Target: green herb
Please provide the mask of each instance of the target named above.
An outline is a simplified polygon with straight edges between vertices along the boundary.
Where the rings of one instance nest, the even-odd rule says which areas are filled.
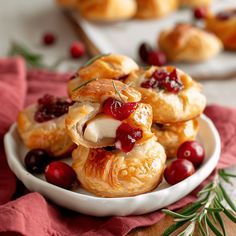
[[[25,60],[27,64],[28,67],[33,68],[37,67],[38,68],[43,68],[47,67],[43,62],[42,58],[43,58],[41,54],[35,53],[30,50],[30,49],[23,45],[15,42],[13,42],[11,47],[8,53],[9,56],[13,56],[18,55],[22,56]]]
[[[119,92],[114,82],[113,80],[112,83],[116,94],[120,97],[121,101],[125,103],[125,102],[120,93],[120,90]]]
[[[220,182],[224,181],[230,184],[230,178],[232,177],[236,178],[236,176],[232,174],[227,173],[223,170],[219,170],[212,182],[205,186],[198,194],[199,200],[185,209],[178,213],[168,210],[163,210],[164,213],[173,217],[177,223],[172,225],[166,229],[162,236],[169,236],[182,226],[188,223],[187,227],[180,233],[179,232],[178,236],[192,236],[195,230],[196,226],[198,226],[199,233],[203,236],[209,236],[209,229],[217,236],[227,236],[224,223],[220,213],[224,213],[230,220],[236,223],[236,208]],[[230,209],[225,208],[222,203],[223,201],[227,203]],[[220,227],[216,227],[217,224]]]
[[[82,83],[77,87],[72,90],[72,92],[73,92],[85,86],[93,81],[97,80],[97,78],[93,78],[89,80]]]
[[[90,65],[95,61],[102,57],[110,55],[111,54],[99,54],[95,56],[86,62],[82,67],[85,67]]]

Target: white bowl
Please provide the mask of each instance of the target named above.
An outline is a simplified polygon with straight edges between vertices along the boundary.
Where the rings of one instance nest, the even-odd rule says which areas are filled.
[[[43,175],[32,175],[25,169],[24,162],[24,157],[27,150],[21,140],[17,131],[16,124],[12,125],[8,133],[5,135],[4,140],[5,149],[8,163],[11,169],[16,175],[25,185],[29,190],[38,192],[50,199],[59,205],[81,213],[96,216],[107,216],[116,215],[120,216],[145,214],[165,207],[177,201],[195,189],[203,180],[207,178],[216,166],[220,156],[220,150],[221,148],[219,135],[211,120],[204,115],[202,115],[200,119],[200,128],[198,138],[200,142],[204,145],[206,156],[204,162],[198,170],[191,176],[176,185],[170,186],[163,180],[161,184],[151,192],[132,197],[116,198],[106,198],[98,197],[87,192],[81,188],[76,191],[78,192],[69,191],[46,182]],[[64,161],[68,163],[69,159]]]

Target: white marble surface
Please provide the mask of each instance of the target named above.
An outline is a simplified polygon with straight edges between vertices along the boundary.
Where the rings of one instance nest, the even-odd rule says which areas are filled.
[[[65,18],[55,4],[53,0],[22,0],[18,1],[12,0],[0,0],[0,57],[5,57],[12,41],[13,40],[19,41],[24,43],[33,49],[43,54],[47,63],[50,63],[61,57],[68,57],[68,48],[71,42],[77,39],[77,37]],[[236,78],[232,80],[204,82],[204,93],[206,94],[208,103],[215,103],[227,106],[236,107]],[[41,35],[46,31],[52,31],[56,33],[58,37],[58,41],[56,45],[52,47],[42,47],[40,43]],[[79,64],[83,63],[83,60],[78,60],[76,61],[70,61],[63,66],[60,70],[69,69],[74,70]],[[232,186],[227,187],[236,204],[236,180]],[[236,174],[236,166],[230,170]]]

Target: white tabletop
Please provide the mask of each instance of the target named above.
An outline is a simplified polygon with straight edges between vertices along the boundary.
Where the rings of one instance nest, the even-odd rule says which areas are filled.
[[[31,48],[35,51],[42,53],[45,57],[46,62],[50,63],[59,58],[68,56],[68,49],[71,42],[78,39],[70,25],[60,11],[53,0],[22,0],[18,1],[10,0],[0,0],[0,34],[1,38],[0,49],[0,57],[4,57],[7,53],[12,41],[15,40],[23,43]],[[226,106],[236,107],[236,77],[235,79],[222,81],[208,81],[204,82],[204,92],[207,98],[208,104],[212,103],[225,105]],[[45,31],[50,31],[55,32],[58,38],[57,44],[52,47],[44,47],[40,44],[42,35]],[[62,66],[61,70],[69,69],[74,70],[87,59],[80,59],[75,61],[70,61]],[[227,186],[236,204],[236,180],[234,186]],[[230,169],[236,174],[236,167]]]

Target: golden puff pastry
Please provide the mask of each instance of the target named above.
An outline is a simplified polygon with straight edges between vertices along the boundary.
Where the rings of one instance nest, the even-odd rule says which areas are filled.
[[[194,119],[186,122],[182,122],[171,124],[160,124],[154,123],[152,127],[152,131],[155,135],[157,137],[157,141],[164,147],[166,152],[167,158],[171,158],[176,157],[176,154],[178,149],[181,144],[187,141],[191,140],[195,140],[199,127],[198,119]]]
[[[134,89],[128,87],[120,81],[113,81],[108,79],[100,80],[92,81],[82,88],[73,93],[72,98],[76,103],[70,107],[68,114],[65,121],[68,133],[73,141],[78,145],[82,145],[89,148],[96,148],[109,146],[113,146],[115,142],[116,132],[117,128],[123,123],[131,124],[133,127],[141,129],[143,133],[142,139],[138,141],[138,143],[142,142],[154,135],[150,131],[152,123],[152,109],[150,105],[141,103],[137,103],[141,100],[141,94]],[[122,119],[115,119],[111,116],[104,113],[103,109],[104,103],[108,99],[114,99],[122,103],[132,103],[135,107],[130,115]],[[115,91],[119,91],[119,94]]]
[[[130,18],[133,17],[136,11],[137,7],[135,0],[83,0],[78,0],[77,7],[83,17],[89,20],[96,21],[112,21],[125,20]]]
[[[229,50],[236,50],[236,9],[230,9],[217,13],[219,14],[213,15],[215,14],[210,14],[206,17],[205,21],[206,25],[206,29],[214,33],[222,42],[225,48]]]
[[[136,0],[138,8],[137,10],[136,17],[145,19],[152,18],[156,18],[164,16],[169,14],[177,9],[178,5],[178,1],[176,0]]]
[[[182,6],[194,7],[205,6],[209,6],[212,2],[212,0],[179,0],[179,5]]]
[[[64,156],[69,153],[73,150],[75,146],[66,132],[65,123],[65,115],[60,116],[60,117],[43,122],[39,122],[35,121],[35,114],[37,110],[37,104],[34,104],[19,113],[17,120],[17,125],[18,131],[24,143],[29,149],[33,149],[38,148],[43,149],[47,151],[52,155],[56,157],[60,157]]]
[[[162,67],[157,67],[153,66],[146,70],[141,69],[130,75],[124,82],[130,84],[135,88],[143,95],[141,101],[151,105],[153,110],[153,121],[156,123],[166,124],[167,123],[175,123],[180,122],[187,121],[194,118],[199,116],[203,111],[205,107],[206,103],[205,96],[201,92],[201,85],[195,81],[188,75],[182,71],[172,66]]]
[[[118,150],[111,151],[107,151],[103,149],[91,149],[81,146],[74,150],[72,156],[73,161],[72,166],[75,171],[80,182],[85,189],[99,196],[106,197],[125,197],[132,196],[148,192],[154,189],[161,181],[165,165],[166,157],[164,149],[156,140],[155,136],[140,145],[135,146],[131,152],[125,153]]]
[[[101,79],[110,79],[121,80],[126,76],[127,76],[133,71],[138,69],[138,65],[131,59],[129,57],[117,54],[106,54],[108,55],[104,55],[98,56],[97,60],[96,58],[89,64],[85,66],[80,68],[76,75],[71,78],[74,78],[70,80],[68,84],[68,94],[71,95],[73,91],[81,82],[85,80],[85,81],[90,80],[94,78]]]
[[[160,49],[164,51],[169,61],[173,61],[198,62],[207,60],[215,56],[221,51],[223,47],[221,41],[213,34],[200,29],[189,24],[177,24],[175,27],[168,29],[162,31],[159,36],[158,41],[158,45]]]

